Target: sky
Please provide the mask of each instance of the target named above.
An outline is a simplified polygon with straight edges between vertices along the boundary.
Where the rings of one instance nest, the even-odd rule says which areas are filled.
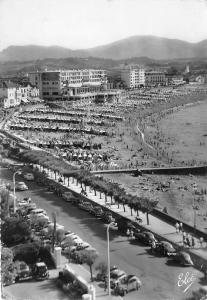
[[[88,48],[113,42],[130,36],[139,35],[152,35],[171,38],[176,38],[192,42],[197,42],[207,38],[207,0],[0,0],[0,50],[12,45],[25,45],[32,44],[48,46],[53,45],[62,46],[73,49]]]

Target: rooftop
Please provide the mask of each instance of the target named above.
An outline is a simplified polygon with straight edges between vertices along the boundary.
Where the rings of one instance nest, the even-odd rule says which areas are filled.
[[[16,84],[10,81],[1,81],[0,84],[0,88],[16,88],[17,87]]]

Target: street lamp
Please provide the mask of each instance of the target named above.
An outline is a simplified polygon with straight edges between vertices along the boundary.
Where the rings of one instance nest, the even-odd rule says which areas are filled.
[[[13,177],[13,199],[14,197],[13,202],[13,210],[15,214],[16,212],[16,201],[15,186],[15,178],[16,174],[21,175],[22,171],[20,170],[16,170],[18,171],[14,172]]]
[[[111,222],[111,223],[107,225],[107,249],[108,265],[108,295],[111,296],[111,292],[110,281],[110,254],[109,239],[109,229],[111,225],[117,226],[116,225],[116,223],[115,222]]]
[[[195,197],[197,189],[196,187],[193,187],[193,193],[194,191],[193,199],[193,203],[194,217],[194,233],[195,235],[196,225],[196,212],[197,208],[195,204]]]

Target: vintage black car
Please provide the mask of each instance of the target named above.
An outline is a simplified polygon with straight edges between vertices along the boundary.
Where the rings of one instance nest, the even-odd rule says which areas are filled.
[[[176,253],[176,249],[172,246],[172,244],[166,241],[161,241],[156,243],[156,248],[153,250],[157,253],[164,256],[169,256],[174,253]]]
[[[183,266],[193,266],[194,264],[191,258],[190,254],[186,253],[188,252],[181,251],[180,252],[174,253],[172,253],[169,257],[169,262],[172,261],[173,261]]]
[[[96,205],[93,209],[93,211],[91,212],[94,216],[98,218],[102,217],[103,213],[103,211],[101,207],[97,206]]]
[[[151,245],[153,243],[151,242],[156,242],[156,243],[158,242],[154,235],[150,232],[148,231],[144,231],[142,232],[134,232],[135,239],[147,245]]]
[[[32,273],[33,273],[33,277],[37,280],[44,280],[49,278],[49,272],[45,263],[43,262],[39,262],[34,265]]]

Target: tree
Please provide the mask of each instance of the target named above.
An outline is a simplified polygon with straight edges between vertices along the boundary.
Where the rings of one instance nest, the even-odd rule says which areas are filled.
[[[0,190],[0,194],[1,210],[1,219],[3,220],[9,216],[9,190],[5,188],[3,188]]]
[[[1,275],[2,283],[5,284],[12,284],[16,276],[16,271],[15,266],[13,262],[13,253],[11,249],[5,247],[1,247]]]
[[[141,211],[141,207],[140,198],[136,197],[136,200],[134,204],[134,210],[136,211],[137,215],[138,217],[139,215],[139,211]]]
[[[22,244],[18,245],[13,248],[14,256],[14,260],[17,260],[24,261],[28,264],[32,264],[36,262],[39,256],[41,246],[39,242],[31,242],[33,243]]]
[[[127,198],[128,198],[127,201],[127,203],[130,208],[131,212],[131,216],[133,216],[133,211],[135,204],[134,197],[129,195]]]
[[[82,259],[83,263],[86,263],[89,267],[90,268],[91,280],[93,280],[93,278],[92,267],[96,260],[98,256],[98,253],[95,251],[91,251],[83,250],[82,253]]]
[[[143,213],[146,213],[147,221],[147,225],[149,225],[149,215],[157,205],[159,201],[155,200],[149,200],[151,199],[144,197],[146,198],[142,198],[141,205]]]
[[[96,267],[96,271],[99,271],[100,276],[102,277],[106,275],[107,275],[108,269],[107,263],[105,261],[101,261]]]
[[[12,246],[17,244],[22,243],[29,240],[31,236],[31,228],[30,223],[20,218],[14,217],[10,217],[12,218],[6,218],[3,224],[2,223],[2,228],[1,235],[3,244],[4,243],[8,246]]]

